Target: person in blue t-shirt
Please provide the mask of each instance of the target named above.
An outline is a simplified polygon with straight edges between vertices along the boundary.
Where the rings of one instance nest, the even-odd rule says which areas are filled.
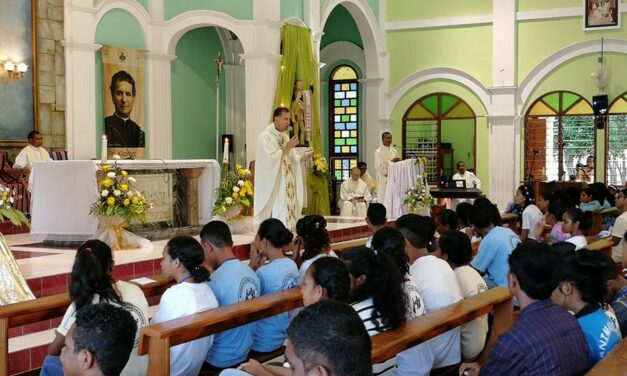
[[[233,242],[229,228],[224,222],[216,221],[211,221],[204,226],[200,234],[201,241],[207,261],[214,271],[211,277],[210,286],[216,297],[220,306],[223,306],[255,298],[260,296],[260,281],[254,271],[236,258],[232,250]],[[239,364],[246,359],[253,342],[253,332],[255,323],[249,323],[215,335],[213,345],[207,355],[206,361],[215,368],[225,368]]]
[[[500,226],[500,214],[496,206],[486,199],[477,199],[473,205],[470,220],[475,231],[482,238],[476,257],[471,261],[471,266],[480,272],[483,276],[489,289],[498,286],[508,288],[507,274],[509,269],[508,262],[508,257],[516,246],[520,241],[519,237],[510,229]]]
[[[291,288],[298,287],[299,272],[295,262],[285,256],[282,248],[292,243],[293,235],[279,219],[271,218],[262,222],[254,239],[251,244],[250,265],[256,272],[261,284],[261,295],[271,294]],[[252,349],[257,352],[271,352],[281,347],[287,336],[287,329],[289,325],[289,313],[285,312],[256,322],[255,327]]]
[[[592,359],[596,363],[608,354],[621,340],[620,330],[615,315],[610,307],[604,307],[603,303],[606,294],[607,278],[606,270],[613,261],[606,255],[600,252],[581,250],[574,255],[566,257],[558,272],[559,284],[552,294],[552,301],[574,313],[586,337]]]

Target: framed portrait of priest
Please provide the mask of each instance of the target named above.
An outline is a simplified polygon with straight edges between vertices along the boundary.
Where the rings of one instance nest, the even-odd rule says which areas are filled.
[[[144,107],[144,52],[139,50],[107,46],[102,48],[104,124],[102,132],[107,136],[107,149],[108,159],[112,159],[112,155],[116,154],[125,159],[143,159],[145,154]]]
[[[584,29],[588,30],[611,29],[620,27],[620,0],[584,0],[584,4],[585,8],[584,13]]]

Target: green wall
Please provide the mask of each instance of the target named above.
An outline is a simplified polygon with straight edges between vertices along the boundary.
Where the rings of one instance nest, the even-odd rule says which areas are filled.
[[[583,21],[582,17],[543,20],[518,22],[517,33],[518,39],[517,72],[518,82],[520,82],[528,75],[530,71],[547,58],[559,50],[582,41],[593,40],[599,40],[599,52],[601,47],[600,41],[602,37],[627,40],[627,33],[624,26],[627,21],[627,17],[623,12],[621,21],[623,26],[619,29],[593,31],[583,31]]]
[[[118,9],[113,9],[104,15],[97,26],[95,43],[114,46],[141,49],[145,49],[143,33],[139,24],[135,18],[126,11]],[[102,61],[100,51],[96,55],[95,69],[96,107],[96,156],[99,156],[101,151],[101,144],[99,141],[102,137],[104,125]],[[142,125],[145,132],[150,132],[150,120],[148,115],[146,95],[137,99],[144,102],[144,118],[145,124]],[[146,84],[145,93],[149,93],[151,88]],[[149,154],[149,146],[146,144],[146,158]]]
[[[482,26],[471,26],[436,29],[427,29],[390,32],[387,35],[390,69],[389,87],[393,88],[402,80],[412,73],[431,67],[448,67],[460,69],[475,77],[488,87],[492,85],[492,26],[487,24]]]
[[[144,7],[144,9],[148,10],[148,6],[149,0],[135,0],[138,2]]]
[[[304,21],[304,8],[302,0],[281,0],[280,8],[281,12],[281,19],[285,20],[286,18],[294,17]]]
[[[197,10],[212,10],[226,14],[241,20],[253,20],[253,0],[164,0],[164,7],[165,19],[168,20],[178,15],[188,11]]]
[[[463,160],[468,168],[474,168],[474,160],[475,156],[474,145],[474,121],[467,119],[457,119],[453,120],[441,120],[441,142],[445,143],[446,142],[451,143],[454,150],[454,160],[455,164],[458,160]]]
[[[393,109],[390,118],[392,122],[392,131],[394,139],[398,140],[402,140],[402,118],[406,110],[418,99],[428,94],[439,92],[449,93],[457,96],[466,102],[475,113],[477,117],[476,128],[476,167],[477,175],[482,183],[482,191],[489,195],[489,131],[487,119],[487,112],[481,101],[471,91],[457,83],[451,81],[435,80],[420,84],[407,92],[397,103]],[[455,152],[455,159],[460,159]]]
[[[173,159],[216,158],[215,141],[216,98],[215,67],[212,61],[219,52],[224,53],[216,29],[212,27],[206,27],[189,31],[180,39],[176,47],[177,59],[172,62],[172,155]],[[223,74],[220,89],[220,134],[224,133],[225,126],[225,80],[230,79]],[[245,141],[240,138],[238,142]]]
[[[518,10],[521,11],[539,10],[550,9],[564,8],[575,7],[583,7],[584,2],[580,0],[553,0],[549,1],[543,0],[518,0]]]
[[[367,0],[367,2],[377,22],[378,24],[379,22],[379,4],[380,0]],[[325,6],[330,0],[320,0],[320,7],[322,10]]]
[[[448,0],[428,1],[406,0],[393,0],[387,2],[387,21],[404,21],[440,18],[486,14],[492,14],[492,0],[474,0],[470,1]]]
[[[339,41],[348,41],[358,46],[363,49],[363,43],[356,23],[348,11],[343,6],[339,5],[333,9],[324,26],[324,34],[321,41],[321,50],[330,44]]]
[[[597,60],[598,54],[589,54],[572,59],[558,67],[544,78],[532,92],[521,114],[526,114],[531,104],[538,98],[551,91],[562,90],[572,91],[582,96],[591,102],[591,98],[599,93],[589,74],[597,69],[598,65]],[[618,96],[627,90],[627,55],[616,53],[604,53],[609,74],[608,86],[605,91],[610,103]],[[596,137],[596,150],[597,158],[596,162],[597,178],[603,179],[605,175],[605,130],[597,130]],[[524,141],[524,125],[521,132]]]

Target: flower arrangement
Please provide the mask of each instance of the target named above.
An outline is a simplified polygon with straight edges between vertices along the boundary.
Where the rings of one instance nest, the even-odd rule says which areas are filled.
[[[313,172],[315,175],[322,176],[327,174],[328,170],[328,164],[326,158],[320,153],[315,153],[313,156]]]
[[[212,210],[212,215],[222,215],[226,213],[229,208],[237,206],[242,207],[251,207],[253,200],[254,192],[250,178],[251,175],[249,170],[243,168],[240,164],[235,164],[235,171],[227,171],[224,178],[216,190],[217,198]]]
[[[26,225],[30,227],[30,224],[24,213],[14,208],[13,209],[13,204],[21,197],[14,188],[13,190],[7,186],[0,184],[0,220],[9,219],[14,226]]]
[[[123,170],[117,163],[121,156],[113,155],[114,165],[104,164],[100,168],[106,175],[99,185],[101,189],[99,199],[92,205],[90,214],[100,216],[105,216],[109,217],[118,216],[124,219],[127,224],[133,221],[146,221],[146,212],[150,209],[151,204],[146,202],[146,198],[138,191],[134,189],[135,178],[129,176],[127,171]]]
[[[435,205],[436,201],[431,195],[427,184],[423,182],[422,176],[418,176],[417,182],[413,188],[410,188],[405,192],[406,196],[404,202],[405,206],[410,209],[413,210],[417,208],[428,207]]]

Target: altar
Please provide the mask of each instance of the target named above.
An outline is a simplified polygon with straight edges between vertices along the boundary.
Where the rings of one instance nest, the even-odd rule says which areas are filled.
[[[97,174],[101,161],[87,160],[76,161],[57,161],[39,162],[34,165],[29,180],[29,188],[31,192],[31,234],[33,238],[42,241],[82,241],[92,238],[97,232],[98,222],[97,218],[89,214],[91,206],[99,196],[98,178]],[[215,190],[219,185],[221,173],[220,165],[214,160],[119,160],[118,164],[137,180],[136,187],[144,193],[147,199],[153,206],[149,213],[147,222],[171,227],[180,226],[197,226],[208,222],[212,218],[211,211],[215,198]]]

